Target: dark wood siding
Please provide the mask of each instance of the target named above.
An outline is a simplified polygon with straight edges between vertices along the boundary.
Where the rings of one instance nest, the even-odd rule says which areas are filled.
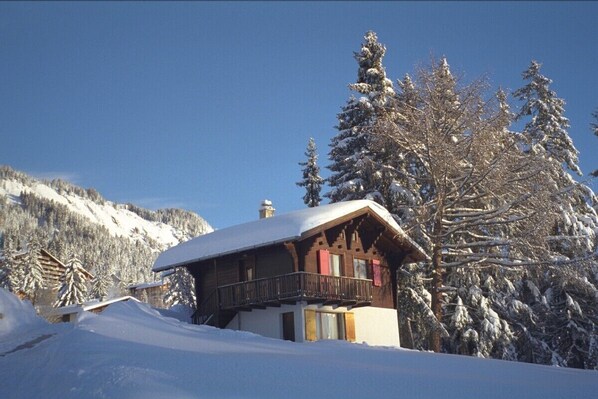
[[[254,278],[264,278],[276,276],[293,272],[293,260],[289,252],[283,245],[264,248],[259,250],[229,255],[206,261],[196,263],[189,266],[188,269],[196,280],[196,292],[198,305],[202,303],[217,287],[235,283],[242,281],[244,273],[241,273],[241,264],[245,264],[250,263],[255,265],[255,273]]]
[[[363,259],[368,261],[367,274],[368,279],[373,279],[371,261],[375,259],[380,261],[380,266],[382,282],[381,286],[377,287],[373,287],[373,297],[372,306],[387,308],[394,308],[394,302],[393,298],[389,260],[386,258],[385,253],[379,246],[384,244],[370,246],[368,251],[364,253],[364,247],[361,236],[359,229],[353,233],[345,233],[335,234],[336,238],[329,246],[328,238],[332,235],[320,234],[315,240],[311,239],[309,243],[301,243],[297,246],[299,249],[300,264],[304,265],[304,271],[314,273],[318,273],[318,250],[327,250],[332,254],[337,254],[342,256],[342,266],[341,275],[347,277],[354,277],[353,259]]]
[[[256,270],[257,278],[264,278],[276,276],[293,272],[293,260],[290,254],[284,246],[275,246],[266,251],[260,251],[256,253]]]
[[[189,267],[196,280],[198,306],[218,287],[240,282],[246,273],[241,272],[240,265],[253,264],[255,268],[253,275],[255,279],[262,279],[296,272],[318,273],[318,251],[325,250],[342,257],[341,276],[354,277],[354,259],[367,260],[367,279],[373,279],[372,260],[380,261],[381,286],[374,286],[372,290],[372,306],[387,308],[395,308],[395,296],[392,270],[396,271],[405,255],[402,245],[376,218],[366,214],[352,216],[352,219],[344,219],[329,223],[319,231],[310,231],[309,235],[298,241],[291,243],[274,245],[254,250],[241,252],[194,264]]]

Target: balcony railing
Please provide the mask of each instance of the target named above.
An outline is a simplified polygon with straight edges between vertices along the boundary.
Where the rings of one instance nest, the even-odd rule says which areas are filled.
[[[237,283],[219,287],[218,292],[220,310],[239,310],[272,306],[278,306],[282,303],[294,303],[300,301],[305,301],[311,303],[320,303],[343,306],[365,306],[371,304],[372,298],[372,280],[342,277],[302,272],[297,272],[289,274]]]
[[[193,315],[193,323],[198,324],[209,324],[224,327],[237,310],[250,310],[256,308],[265,308],[269,306],[280,306],[285,303],[291,304],[301,301],[312,303],[321,303],[330,305],[360,307],[370,305],[372,300],[372,281],[367,279],[360,279],[301,272],[297,272],[278,276],[236,283],[219,287],[210,293]]]

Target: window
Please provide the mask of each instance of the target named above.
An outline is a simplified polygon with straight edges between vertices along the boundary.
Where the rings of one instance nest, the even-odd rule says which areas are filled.
[[[367,266],[368,262],[366,261],[367,260],[354,258],[353,262],[354,270],[354,277],[356,278],[363,279],[367,279]]]
[[[344,323],[344,319],[340,313],[316,312],[316,335],[318,340],[329,339],[333,339],[337,340],[340,339],[345,340]]]
[[[332,254],[327,250],[318,250],[318,263],[319,273],[325,275],[342,276],[342,259],[341,255]]]
[[[322,312],[305,309],[306,335],[306,340],[311,341],[329,339],[355,341],[355,322],[353,313],[344,313]]]
[[[252,281],[255,277],[255,261],[251,258],[243,259],[239,260],[239,273],[240,281]]]
[[[246,280],[249,281],[253,280],[254,278],[254,268],[251,266],[247,266],[245,272],[246,270]]]
[[[341,255],[334,254],[330,254],[329,257],[330,271],[330,275],[337,276],[341,276],[341,263],[342,265],[341,258],[342,260]]]

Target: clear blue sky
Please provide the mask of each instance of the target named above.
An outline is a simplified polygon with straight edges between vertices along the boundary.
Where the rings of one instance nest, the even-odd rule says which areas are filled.
[[[107,2],[25,3],[1,2],[0,7],[0,163],[47,179],[60,176],[84,187],[94,187],[109,200],[135,203],[152,209],[175,206],[196,211],[218,229],[257,218],[259,202],[268,197],[280,214],[303,207],[303,190],[293,184],[300,179],[300,163],[309,137],[315,137],[325,177],[330,138],[335,135],[336,115],[351,94],[346,86],[356,80],[357,65],[352,57],[367,30],[374,30],[388,51],[384,61],[389,78],[396,80],[433,56],[446,56],[454,73],[462,75],[466,81],[487,74],[494,89],[500,86],[512,90],[522,86],[521,74],[533,58],[543,63],[543,73],[555,81],[551,87],[567,102],[565,115],[571,120],[570,134],[581,153],[581,166],[585,174],[598,167],[598,139],[588,130],[592,111],[598,107],[598,2],[322,2],[180,2]]]

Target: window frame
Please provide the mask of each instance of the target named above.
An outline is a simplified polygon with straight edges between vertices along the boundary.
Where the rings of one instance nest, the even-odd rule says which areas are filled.
[[[363,279],[368,279],[369,277],[368,269],[371,262],[369,260],[357,257],[353,257],[353,276],[354,278]],[[358,269],[357,267],[359,263],[361,265],[360,269],[363,273],[363,277],[357,273]]]

